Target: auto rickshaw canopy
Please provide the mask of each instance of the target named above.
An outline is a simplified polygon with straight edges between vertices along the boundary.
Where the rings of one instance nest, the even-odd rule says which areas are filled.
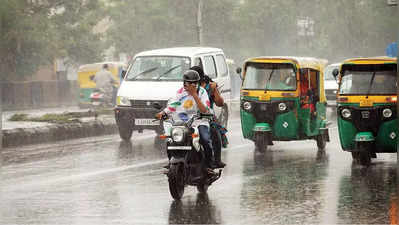
[[[310,57],[306,57],[284,56],[258,56],[260,57],[255,57],[245,60],[244,65],[245,69],[248,63],[261,63],[284,64],[293,64],[296,71],[297,77],[297,81],[300,81],[303,74],[298,71],[308,69],[313,70],[318,72],[318,79],[314,79],[312,86],[317,87],[319,91],[319,102],[326,102],[325,92],[324,87],[324,73],[323,75],[324,68],[327,64],[329,60]],[[296,91],[297,95],[300,95],[300,84]],[[245,79],[245,70],[242,78]]]
[[[109,70],[117,81],[120,81],[120,73],[122,69],[126,69],[127,65],[125,63],[121,62],[100,62],[96,63],[81,65],[78,70],[78,81],[80,88],[95,88],[96,86],[95,82],[91,80],[91,77],[95,75],[97,72],[101,70],[104,64],[108,64],[108,68]]]

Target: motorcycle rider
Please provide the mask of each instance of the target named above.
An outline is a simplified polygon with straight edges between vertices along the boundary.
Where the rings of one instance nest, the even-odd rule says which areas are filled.
[[[208,77],[210,76],[205,75],[203,70],[201,66],[194,66],[189,69],[197,71],[200,77],[200,86],[204,88],[206,90],[210,100],[210,108],[213,112],[213,106],[215,105],[219,107],[223,107],[224,105],[224,100],[219,91],[217,87],[217,83],[212,81],[212,79]],[[223,168],[227,165],[221,160],[221,146],[213,146],[214,154],[214,160],[212,167],[217,168]],[[212,123],[215,123],[217,131],[221,132],[221,135],[224,135],[227,130],[220,125],[215,122],[217,121],[212,121]],[[219,129],[224,129],[223,134]],[[227,136],[226,138],[225,136],[226,140],[227,142]]]
[[[113,87],[113,85],[117,83],[116,79],[114,78],[112,74],[108,69],[108,64],[103,64],[102,69],[96,73],[93,79],[93,80],[96,84],[96,88],[100,90],[100,91],[104,93],[104,101],[109,104],[112,104],[113,92],[114,85]]]
[[[169,101],[168,106],[162,111],[156,114],[156,118],[161,119],[163,115],[171,114],[177,111],[180,112],[185,112],[189,118],[197,114],[198,110],[202,113],[209,113],[210,101],[207,93],[205,89],[199,86],[200,77],[197,71],[191,70],[187,70],[183,75],[183,87],[178,90],[175,98],[173,101]],[[198,128],[200,139],[200,143],[204,148],[205,159],[207,168],[211,168],[212,146],[210,139],[209,122],[205,120],[197,120],[193,122],[193,126],[198,126]]]

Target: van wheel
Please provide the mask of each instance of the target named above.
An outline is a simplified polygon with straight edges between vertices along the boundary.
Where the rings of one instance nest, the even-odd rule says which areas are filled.
[[[223,126],[227,129],[228,119],[229,115],[228,106],[225,102],[224,105],[223,105],[220,113],[217,120],[218,120],[219,124]]]
[[[119,134],[122,139],[126,141],[130,140],[132,135],[133,129],[133,128],[127,125],[119,124],[118,123]]]

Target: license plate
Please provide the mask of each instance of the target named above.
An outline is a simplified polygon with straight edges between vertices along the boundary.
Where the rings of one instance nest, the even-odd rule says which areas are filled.
[[[365,100],[361,100],[360,103],[360,107],[369,107],[373,106],[373,101],[372,100],[364,99]]]
[[[193,148],[190,146],[168,146],[168,150],[190,150]]]
[[[153,119],[135,119],[135,125],[143,125],[152,126],[156,126],[160,125],[160,121],[158,120],[153,121],[155,120]]]
[[[270,99],[270,95],[261,95],[260,97],[259,95],[259,100],[262,101],[269,101]]]
[[[96,106],[100,105],[100,102],[96,101],[95,101],[91,103],[95,106]]]

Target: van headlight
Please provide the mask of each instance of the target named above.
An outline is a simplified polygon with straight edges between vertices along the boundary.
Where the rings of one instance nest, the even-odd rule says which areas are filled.
[[[243,105],[244,110],[249,111],[251,110],[252,106],[250,102],[244,102]]]
[[[285,111],[287,109],[287,105],[284,103],[279,103],[278,105],[278,109],[281,111]]]
[[[351,115],[351,111],[350,110],[345,108],[345,110],[344,108],[341,112],[342,117],[345,118],[349,118]]]
[[[392,110],[388,108],[387,108],[383,110],[383,116],[386,118],[390,118],[392,115]]]
[[[174,128],[172,131],[172,138],[175,142],[179,142],[183,141],[184,134],[184,130],[181,128]]]
[[[130,100],[126,97],[121,96],[117,96],[117,105],[126,106],[131,106],[131,104]]]

